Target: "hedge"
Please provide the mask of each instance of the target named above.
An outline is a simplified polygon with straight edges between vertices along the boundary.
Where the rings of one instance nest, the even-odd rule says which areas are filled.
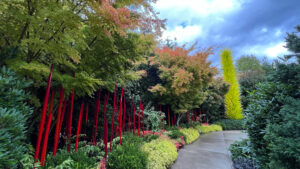
[[[147,158],[148,160],[147,169],[165,169],[170,168],[176,159],[178,154],[177,155],[177,150],[174,144],[169,141],[161,139],[157,139],[147,143],[146,143],[141,147],[141,151],[146,153],[148,155]]]

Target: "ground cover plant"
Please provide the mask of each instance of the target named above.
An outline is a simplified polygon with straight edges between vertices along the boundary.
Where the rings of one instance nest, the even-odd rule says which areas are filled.
[[[149,169],[165,169],[170,168],[174,161],[176,160],[177,156],[177,150],[174,144],[171,142],[167,140],[163,139],[157,139],[145,144],[141,147],[141,149],[142,151],[148,154],[148,163],[146,168]]]
[[[259,167],[257,163],[253,153],[251,150],[251,144],[249,140],[247,139],[245,139],[241,141],[238,141],[230,145],[229,149],[231,152],[231,157],[233,161],[234,164],[234,168],[239,169],[258,169]]]
[[[188,145],[189,144],[195,141],[200,135],[197,129],[193,128],[182,128],[181,130],[180,128],[180,132],[184,135],[185,141]]]
[[[208,125],[203,125],[199,126],[201,125],[197,126],[197,128],[199,133],[207,133],[217,131],[222,131],[222,127],[219,125],[214,124],[210,125],[206,126]]]

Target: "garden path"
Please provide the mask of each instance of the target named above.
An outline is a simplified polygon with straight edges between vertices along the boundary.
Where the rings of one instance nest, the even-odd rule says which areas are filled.
[[[186,145],[183,149],[179,150],[178,157],[176,161],[172,167],[172,169],[232,169],[232,163],[230,155],[230,151],[228,149],[229,145],[238,140],[245,138],[247,138],[247,134],[243,131],[223,131],[219,132],[215,132],[207,134],[202,135],[193,143],[189,145]]]

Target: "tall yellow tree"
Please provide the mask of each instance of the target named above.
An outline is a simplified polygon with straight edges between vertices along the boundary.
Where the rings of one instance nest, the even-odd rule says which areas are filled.
[[[224,81],[228,82],[230,84],[230,88],[228,92],[225,96],[225,104],[226,114],[227,118],[234,119],[240,119],[244,118],[242,114],[242,108],[240,99],[240,95],[239,86],[234,66],[232,57],[230,49],[226,49],[222,51],[221,58],[221,65],[222,63]]]

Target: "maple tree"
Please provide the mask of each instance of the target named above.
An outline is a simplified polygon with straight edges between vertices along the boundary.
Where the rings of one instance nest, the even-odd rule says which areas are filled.
[[[49,66],[53,63],[55,68],[53,74],[54,87],[63,86],[67,95],[74,89],[77,96],[92,95],[100,86],[112,90],[115,82],[124,83],[124,81],[137,78],[138,74],[131,70],[135,62],[142,59],[143,56],[141,50],[147,50],[147,48],[142,46],[147,44],[141,42],[141,35],[131,32],[141,32],[158,36],[164,27],[164,21],[158,18],[152,4],[155,0],[127,0],[123,1],[117,0],[113,1],[109,0],[75,0],[62,1],[60,0],[40,1],[36,0],[25,0],[15,1],[5,0],[0,2],[0,9],[1,13],[0,24],[0,50],[1,60],[16,72],[34,81],[35,87],[45,87],[44,81],[49,73]],[[73,73],[76,73],[76,79],[72,78]]]
[[[205,99],[207,94],[205,90],[212,81],[213,77],[217,74],[217,69],[211,66],[207,59],[213,53],[212,48],[210,48],[203,50],[196,50],[193,45],[190,49],[185,49],[183,45],[183,47],[176,47],[173,49],[166,47],[156,49],[156,56],[150,58],[150,64],[158,67],[159,71],[159,76],[162,82],[157,84],[148,90],[160,97],[160,104],[165,105],[169,105],[172,111],[178,114],[182,115],[189,110],[193,109],[198,108]]]

